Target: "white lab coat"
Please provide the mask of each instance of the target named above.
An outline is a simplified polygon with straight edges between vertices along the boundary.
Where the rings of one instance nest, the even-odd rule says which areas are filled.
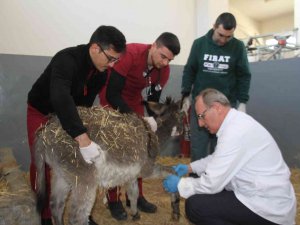
[[[268,220],[278,224],[291,225],[295,223],[296,207],[296,200],[294,190],[290,180],[290,172],[275,141],[266,129],[250,116],[231,108],[217,133],[218,140],[216,148],[214,153],[200,160],[191,163],[192,170],[200,176],[200,178],[182,178],[178,185],[179,192],[182,197],[187,198],[195,194],[212,194],[220,192],[224,189],[233,191],[236,197],[246,206],[255,213]]]

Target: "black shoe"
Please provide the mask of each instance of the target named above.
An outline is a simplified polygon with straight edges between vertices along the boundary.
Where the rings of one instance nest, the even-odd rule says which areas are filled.
[[[108,202],[108,206],[111,214],[113,218],[115,218],[117,220],[126,220],[127,218],[127,213],[124,208],[121,201],[116,201],[118,202]]]
[[[92,216],[89,216],[88,220],[88,224],[91,225],[99,225],[93,220]]]
[[[154,213],[158,210],[157,209],[156,205],[153,204],[147,201],[143,195],[142,197],[138,197],[137,204],[138,209],[143,212],[150,213]],[[130,201],[128,200],[126,200],[126,206],[130,207]]]
[[[44,225],[53,225],[52,222],[52,220],[50,219],[41,219],[41,224]]]

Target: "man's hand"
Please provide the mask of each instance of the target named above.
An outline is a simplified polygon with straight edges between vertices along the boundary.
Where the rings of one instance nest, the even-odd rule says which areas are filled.
[[[239,103],[239,105],[237,109],[239,111],[246,113],[246,104],[244,103]]]
[[[75,138],[75,139],[78,143],[79,147],[86,147],[91,144],[91,141],[88,135],[86,134],[88,133],[83,133],[81,134],[76,137]]]
[[[173,168],[174,170],[179,177],[181,177],[187,174],[189,171],[188,165],[183,164],[179,164],[175,166],[173,166]]]
[[[180,180],[180,177],[179,177],[175,175],[169,175],[163,182],[163,186],[166,191],[169,192],[173,193],[178,192],[178,190],[177,186]]]
[[[182,104],[181,111],[185,113],[186,116],[188,116],[188,111],[191,105],[190,99],[189,96],[185,96],[187,97],[183,97],[182,102]]]
[[[152,117],[143,117],[144,120],[148,122],[150,126],[152,131],[155,132],[157,131],[157,124],[154,118]]]
[[[95,160],[96,158],[100,156],[100,150],[101,150],[100,146],[96,144],[96,143],[92,141],[89,146],[84,147],[80,147],[80,151],[82,155],[84,160],[89,164],[92,164]]]

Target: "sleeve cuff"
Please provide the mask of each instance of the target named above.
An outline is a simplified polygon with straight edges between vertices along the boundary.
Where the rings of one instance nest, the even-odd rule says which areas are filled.
[[[213,157],[210,155],[206,157],[199,160],[195,161],[191,163],[190,164],[191,167],[194,173],[197,173],[199,176],[206,170],[207,164],[211,159]]]
[[[181,178],[178,184],[178,189],[180,196],[186,199],[195,194],[196,194],[194,188],[193,182],[194,178],[188,177],[186,178]]]
[[[87,130],[84,126],[83,128],[74,130],[66,130],[67,133],[73,138],[75,138],[80,135],[87,132]]]

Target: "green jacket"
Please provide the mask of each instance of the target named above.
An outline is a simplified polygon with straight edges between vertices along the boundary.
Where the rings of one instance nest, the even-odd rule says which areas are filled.
[[[223,46],[219,46],[213,42],[212,38],[213,30],[211,29],[206,35],[199,38],[194,41],[187,63],[184,68],[182,80],[182,93],[184,94],[192,92],[192,97],[194,98],[203,90],[207,88],[214,88],[224,93],[233,105],[236,105],[237,101],[245,103],[249,100],[249,90],[251,75],[245,47],[243,43],[237,39],[233,38]]]

